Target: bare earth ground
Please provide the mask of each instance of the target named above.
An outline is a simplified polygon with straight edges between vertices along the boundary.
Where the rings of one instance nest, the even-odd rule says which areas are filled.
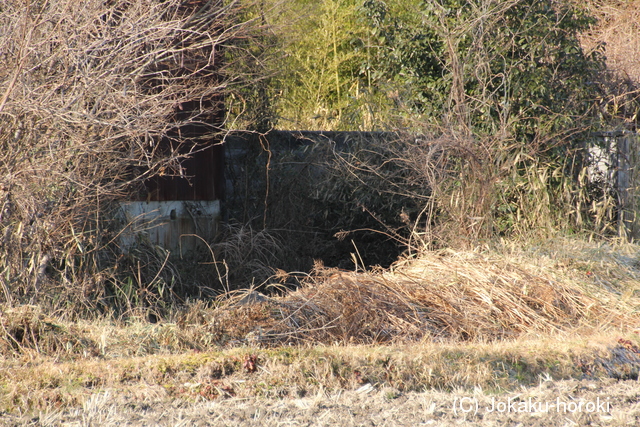
[[[1,425],[6,425],[133,426],[329,426],[413,426],[426,425],[449,426],[467,425],[478,426],[627,426],[640,424],[640,382],[631,380],[621,381],[611,379],[600,381],[542,381],[538,386],[522,389],[519,393],[491,394],[478,389],[473,392],[444,392],[434,391],[403,393],[391,388],[376,389],[367,385],[357,391],[345,391],[329,395],[324,393],[297,399],[218,399],[213,401],[186,403],[164,399],[164,392],[159,386],[155,392],[157,400],[145,398],[145,402],[137,401],[135,397],[107,391],[90,396],[80,409],[63,412],[44,413],[37,417],[3,416]]]

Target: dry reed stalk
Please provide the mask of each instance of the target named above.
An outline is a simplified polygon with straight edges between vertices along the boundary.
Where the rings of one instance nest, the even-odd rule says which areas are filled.
[[[617,1],[587,1],[586,5],[592,14],[597,17],[599,21],[589,33],[583,35],[582,42],[587,50],[594,50],[600,48],[603,44],[606,54],[608,67],[621,77],[633,80],[637,86],[640,82],[640,40],[638,36],[640,32],[640,1],[635,0],[621,2]]]
[[[247,288],[253,285],[256,280],[258,285],[272,276],[275,270],[274,266],[281,260],[281,255],[284,251],[284,247],[277,234],[273,233],[266,229],[256,231],[249,225],[240,225],[233,223],[228,223],[215,244],[211,248],[214,253],[214,263],[224,264],[227,273],[222,284],[227,290],[239,288]]]
[[[260,327],[264,332],[264,344],[273,341],[367,343],[426,340],[458,340],[491,341],[528,335],[551,335],[567,333],[579,329],[630,328],[638,319],[624,303],[604,302],[575,283],[525,265],[519,265],[504,259],[471,252],[459,253],[424,253],[420,258],[398,262],[391,271],[379,273],[360,273],[321,269],[297,291],[245,309],[246,320],[259,313]]]

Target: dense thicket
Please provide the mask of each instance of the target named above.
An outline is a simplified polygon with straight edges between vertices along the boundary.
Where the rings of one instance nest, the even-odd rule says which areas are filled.
[[[423,129],[426,123],[440,125],[462,120],[476,129],[495,132],[508,125],[522,134],[535,135],[535,128],[544,122],[546,133],[573,125],[570,121],[584,115],[599,97],[598,77],[604,66],[603,45],[584,52],[579,37],[597,23],[586,9],[569,2],[517,0],[506,1],[479,0],[423,2],[416,0],[385,2],[379,0],[343,1],[326,0],[318,2],[295,1],[273,7],[271,20],[279,42],[277,64],[279,73],[272,82],[276,121],[279,128],[366,130],[405,127]]]
[[[428,245],[441,239],[434,234],[470,239],[523,232],[588,229],[611,233],[616,214],[612,196],[604,189],[593,189],[584,179],[588,160],[583,148],[595,130],[634,129],[638,122],[638,93],[614,84],[606,68],[605,46],[593,44],[588,51],[583,48],[584,37],[599,24],[585,4],[568,1],[537,0],[335,1],[306,2],[301,0],[273,6],[272,22],[279,39],[278,74],[271,82],[273,124],[284,129],[391,130],[406,134],[393,143],[357,147],[336,162],[351,165],[337,175],[352,196],[352,209],[365,204],[373,213],[393,210],[382,222],[395,231],[410,224],[412,239],[421,234]],[[277,16],[298,16],[288,27]],[[614,103],[625,99],[625,111]],[[389,173],[390,164],[403,173]]]
[[[605,234],[619,231],[616,194],[589,181],[585,144],[595,130],[636,130],[640,111],[635,73],[608,72],[604,48],[593,35],[608,18],[570,0],[306,0],[216,1],[192,0],[28,1],[8,0],[0,8],[0,298],[6,302],[42,302],[77,313],[101,308],[123,312],[136,307],[179,301],[183,295],[208,292],[203,283],[225,282],[225,271],[194,261],[204,274],[180,275],[161,247],[126,255],[116,247],[122,226],[111,220],[119,199],[143,188],[143,181],[158,175],[181,175],[181,160],[199,147],[195,138],[187,151],[179,148],[182,126],[194,125],[210,138],[225,128],[393,131],[397,137],[362,140],[341,153],[314,145],[316,164],[308,168],[310,186],[292,199],[290,188],[269,179],[271,153],[265,145],[257,148],[266,158],[264,207],[272,206],[270,198],[282,194],[295,201],[296,220],[308,223],[306,201],[326,208],[318,221],[331,219],[344,239],[354,228],[379,231],[413,249],[454,244],[475,244],[482,238],[587,230]],[[258,253],[270,263],[280,243],[263,230],[253,234],[240,227],[241,243],[221,245],[224,253],[236,252],[244,267],[251,266],[250,254]],[[177,144],[175,150],[159,150],[157,142],[169,139]],[[301,167],[303,162],[288,159],[284,169]],[[292,221],[279,218],[287,234]]]
[[[0,249],[0,299],[9,302],[41,302],[76,312],[98,308],[123,310],[157,300],[174,300],[184,293],[183,286],[198,291],[198,277],[186,284],[167,267],[166,253],[153,247],[143,253],[125,255],[116,247],[123,225],[114,221],[117,202],[144,188],[142,182],[156,176],[182,175],[181,160],[200,148],[197,140],[184,141],[179,131],[189,125],[201,131],[200,140],[209,140],[219,131],[225,116],[220,103],[237,87],[257,78],[237,72],[244,68],[247,41],[254,37],[257,25],[245,12],[244,2],[162,0],[158,1],[127,0],[95,1],[56,0],[32,1],[3,1],[0,7]],[[159,141],[169,141],[161,150]]]

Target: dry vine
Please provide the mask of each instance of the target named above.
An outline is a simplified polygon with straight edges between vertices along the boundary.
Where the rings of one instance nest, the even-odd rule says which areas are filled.
[[[69,298],[92,309],[101,301],[109,306],[109,282],[113,292],[120,288],[114,275],[118,226],[111,220],[118,201],[145,192],[144,182],[155,176],[184,176],[181,162],[221,131],[224,119],[223,100],[235,87],[254,77],[228,72],[246,54],[243,43],[255,36],[257,26],[246,12],[247,5],[239,2],[170,0],[162,1],[123,0],[78,2],[73,0],[49,1],[32,2],[7,1],[0,8],[0,70],[0,171],[0,217],[3,300],[37,300],[46,293],[56,305]],[[182,135],[190,125],[199,135]]]

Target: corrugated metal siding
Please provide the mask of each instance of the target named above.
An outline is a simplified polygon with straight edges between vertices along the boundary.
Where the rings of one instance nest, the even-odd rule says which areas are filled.
[[[123,219],[127,225],[121,234],[120,239],[121,246],[125,252],[131,247],[140,242],[159,246],[181,256],[191,250],[206,248],[202,239],[208,240],[217,234],[220,215],[220,201],[150,201],[121,202]]]
[[[177,103],[173,112],[167,119],[168,124],[175,124],[173,128],[167,132],[164,138],[156,142],[159,152],[169,156],[176,154],[188,157],[181,161],[180,168],[176,168],[165,175],[157,176],[146,182],[147,194],[134,195],[134,200],[158,201],[185,200],[193,201],[198,200],[206,201],[223,200],[225,185],[224,176],[224,154],[221,138],[217,136],[221,133],[225,115],[225,99],[220,93],[213,93],[191,100]],[[186,79],[182,82],[187,84],[192,77],[196,85],[205,84],[209,87],[217,87],[220,78],[218,70],[223,61],[223,51],[219,46],[215,50],[207,43],[196,38],[180,41],[182,48],[190,47],[178,59],[171,57],[153,64],[153,75],[167,74]],[[191,13],[202,8],[213,9],[224,6],[222,0],[182,0],[179,10],[183,13]],[[147,82],[150,90],[165,85],[165,81],[152,79]],[[214,26],[207,31],[216,31]]]
[[[202,243],[201,239],[188,235],[196,235],[207,241],[215,237],[221,214],[221,202],[224,198],[225,181],[224,170],[224,151],[220,136],[225,114],[224,97],[216,93],[196,99],[180,102],[166,120],[171,128],[162,139],[156,140],[154,146],[155,154],[169,158],[180,158],[180,164],[144,182],[145,189],[136,194],[131,194],[128,201],[121,203],[122,217],[126,224],[120,240],[125,251],[140,240],[163,247],[175,254],[198,248]],[[183,83],[189,84],[193,76],[194,84],[215,87],[219,84],[219,68],[222,61],[222,49],[212,52],[211,46],[206,43],[200,44],[197,37],[192,39],[179,41],[188,53],[177,59],[173,57],[151,64],[150,76],[166,74],[184,78]],[[187,14],[200,8],[214,8],[222,6],[222,1],[196,0],[183,0],[178,11]],[[145,82],[147,90],[154,92],[166,82],[151,78]]]
[[[201,148],[188,159],[183,160],[181,164],[185,177],[171,176],[156,176],[145,183],[148,193],[137,198],[138,200],[155,201],[187,200],[192,201],[198,200],[211,201],[224,199],[224,152],[221,142],[212,140],[205,148]]]

